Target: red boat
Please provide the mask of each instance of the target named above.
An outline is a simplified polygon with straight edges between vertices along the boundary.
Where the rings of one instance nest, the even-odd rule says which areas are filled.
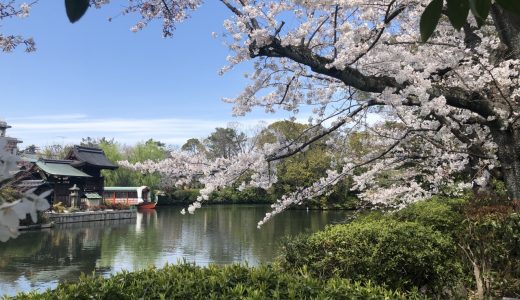
[[[139,203],[137,206],[138,209],[155,209],[157,203],[155,202],[141,202],[143,203]]]

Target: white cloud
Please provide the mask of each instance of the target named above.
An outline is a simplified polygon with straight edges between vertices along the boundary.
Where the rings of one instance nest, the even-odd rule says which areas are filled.
[[[100,137],[113,138],[117,141],[126,144],[132,144],[152,138],[172,145],[181,145],[188,139],[193,137],[202,138],[208,135],[217,127],[225,127],[230,123],[239,122],[241,128],[253,127],[263,122],[270,123],[276,121],[275,119],[264,120],[256,119],[244,119],[222,120],[168,118],[152,119],[125,119],[121,118],[103,119],[90,118],[86,115],[76,114],[64,115],[40,116],[7,119],[7,121],[13,128],[9,130],[9,135],[16,137],[24,141],[23,147],[32,144],[40,146],[52,144],[78,144],[84,136],[96,138]]]

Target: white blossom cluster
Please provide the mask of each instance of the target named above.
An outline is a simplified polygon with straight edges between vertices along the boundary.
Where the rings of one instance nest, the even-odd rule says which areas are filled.
[[[162,184],[166,187],[174,185],[179,187],[190,183],[194,181],[200,181],[205,187],[201,190],[196,202],[190,205],[187,210],[191,215],[198,208],[200,208],[202,202],[208,200],[210,194],[218,189],[240,181],[244,184],[240,187],[251,186],[267,189],[272,184],[276,182],[276,177],[270,169],[268,162],[264,159],[266,154],[265,150],[259,150],[255,149],[245,153],[241,153],[231,158],[221,158],[211,159],[204,153],[195,153],[184,151],[174,151],[170,153],[170,158],[157,162],[150,160],[144,162],[132,164],[127,161],[120,161],[117,163],[121,166],[144,173],[156,173],[161,175],[163,179]],[[266,145],[265,149],[268,149],[270,145]],[[184,215],[185,210],[181,211]]]
[[[129,29],[133,32],[137,32],[141,30],[154,20],[158,19],[162,20],[163,34],[164,37],[172,36],[173,31],[175,28],[175,24],[183,21],[189,16],[188,13],[198,7],[202,2],[202,0],[149,0],[145,1],[139,0],[129,0],[121,13],[124,15],[131,14],[135,14],[139,15],[140,19],[136,24]],[[110,0],[91,0],[91,4],[97,8],[110,3]]]
[[[22,194],[20,199],[12,201],[9,199],[3,199],[0,193],[0,241],[4,242],[11,238],[15,238],[19,235],[18,230],[20,221],[26,218],[29,213],[33,222],[37,222],[37,211],[46,211],[49,207],[48,201],[44,198],[49,195],[51,191],[45,192],[39,195],[34,194],[35,189],[31,189]],[[0,138],[0,189],[10,181],[18,170],[17,165],[18,157],[10,152],[6,150],[6,139]]]
[[[2,26],[2,21],[11,18],[25,18],[29,16],[30,10],[32,6],[35,2],[29,3],[23,2],[21,3],[17,1],[12,0],[10,1],[0,1],[0,29]],[[11,52],[19,45],[25,45],[25,51],[28,52],[36,51],[34,39],[30,38],[25,38],[19,35],[7,34],[0,32],[0,50],[4,52]]]

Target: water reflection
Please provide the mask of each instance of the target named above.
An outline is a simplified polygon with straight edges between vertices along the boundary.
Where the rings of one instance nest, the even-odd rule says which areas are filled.
[[[205,265],[210,263],[225,264],[236,262],[247,262],[251,265],[272,261],[278,252],[278,241],[285,235],[293,235],[303,232],[313,232],[323,228],[327,224],[344,221],[349,212],[337,211],[287,211],[259,229],[255,226],[269,208],[262,206],[243,206],[221,205],[204,207],[195,214],[182,216],[178,207],[160,208],[156,210],[140,212],[136,219],[59,225],[49,230],[29,232],[23,233],[19,238],[0,244],[0,295],[12,295],[19,291],[25,291],[53,287],[60,281],[77,279],[81,273],[94,272],[107,275],[124,269],[134,270],[153,265],[161,266],[168,262],[173,263],[183,259]]]

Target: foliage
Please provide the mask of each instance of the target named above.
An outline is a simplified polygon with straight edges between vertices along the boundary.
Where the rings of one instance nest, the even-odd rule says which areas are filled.
[[[279,198],[285,194],[296,191],[295,188],[309,186],[314,182],[320,179],[323,175],[330,167],[331,159],[326,150],[322,147],[317,147],[315,146],[302,153],[299,153],[281,162],[276,166],[277,170],[277,176],[278,180],[272,187],[275,197]]]
[[[199,139],[195,138],[190,138],[182,145],[181,150],[184,151],[195,153],[203,153],[207,151],[205,147]]]
[[[11,187],[9,186],[4,186],[0,185],[0,199],[5,202],[12,202],[20,198],[20,193]]]
[[[226,187],[213,192],[208,200],[212,203],[246,203],[250,204],[259,203],[272,203],[272,197],[264,189],[248,187],[242,190],[238,190],[234,187]]]
[[[238,133],[236,129],[232,128],[221,128],[219,127],[206,138],[205,142],[208,153],[209,156],[214,158],[221,157],[226,158],[230,158],[235,157],[238,153],[243,151],[244,145],[246,141],[246,136],[243,132]]]
[[[65,211],[65,207],[62,202],[59,202],[52,205],[52,210],[55,212],[60,213],[64,213]]]
[[[158,161],[166,158],[167,154],[167,150],[163,143],[150,139],[143,143],[139,143],[131,147],[126,147],[112,140],[108,140],[103,138],[96,144],[103,150],[110,161],[116,162],[124,160],[128,160],[134,163],[141,162],[149,160],[154,161]],[[102,173],[105,179],[105,186],[148,186],[155,190],[161,187],[161,180],[159,176],[154,174],[143,174],[137,171],[133,171],[125,168],[119,168],[115,170],[103,170]],[[83,140],[89,142],[89,137]]]
[[[337,159],[324,142],[312,144],[306,151],[297,154],[272,164],[276,167],[277,181],[267,190],[271,199],[280,199],[282,196],[295,191],[299,188],[308,186],[322,178],[331,165],[334,159]],[[259,147],[271,143],[275,143],[279,141],[291,142],[295,140],[306,140],[311,136],[312,130],[310,126],[296,122],[284,120],[272,123],[258,135],[257,142]],[[323,196],[308,199],[306,206],[317,208],[352,208],[358,205],[358,200],[354,193],[350,191],[352,185],[351,178],[345,178],[338,183],[331,191],[331,193]],[[356,135],[347,138],[349,143],[354,139]]]
[[[140,271],[119,273],[107,279],[100,276],[82,276],[77,283],[62,283],[54,290],[49,290],[43,293],[34,292],[25,294],[20,294],[10,299],[140,299],[419,299],[417,293],[405,294],[391,291],[368,282],[363,284],[349,281],[345,279],[333,278],[326,280],[320,280],[313,278],[304,270],[294,273],[284,273],[272,266],[262,266],[253,268],[237,265],[200,267],[190,264],[184,263],[179,265],[167,265],[161,269],[152,268]]]
[[[378,284],[384,284],[394,289],[409,290],[416,287],[431,293],[442,293],[446,287],[454,285],[460,278],[462,269],[460,263],[452,255],[457,249],[455,243],[451,238],[427,226],[414,222],[405,222],[393,220],[389,218],[375,218],[369,217],[359,219],[349,224],[330,226],[323,231],[307,237],[299,237],[284,244],[283,251],[280,261],[283,268],[290,273],[306,266],[310,273],[321,278],[328,278],[335,276],[363,281],[370,280]]]
[[[161,197],[160,196],[158,205],[186,204],[189,204],[195,202],[199,193],[199,189],[177,189],[172,192],[167,193],[165,197]]]
[[[470,10],[475,20],[480,28],[482,26],[488,17],[492,4],[492,0],[446,0],[447,7],[445,12],[442,11],[444,4],[444,0],[433,0],[425,9],[421,17],[420,28],[422,41],[425,42],[430,38],[438,24],[442,13],[446,14],[451,24],[456,30],[460,30],[466,23],[469,27],[469,22],[467,20]],[[496,0],[496,2],[502,9],[510,11],[517,14],[520,14],[520,5],[517,1],[511,0]]]
[[[281,137],[285,141],[291,141],[300,138],[305,138],[304,131],[310,127],[307,125],[296,122],[285,120],[281,120],[283,121],[278,121],[271,124],[264,130],[260,133],[257,139],[257,145],[261,146],[268,144],[276,143]]]
[[[446,233],[452,233],[460,227],[465,217],[463,211],[463,206],[467,201],[461,198],[443,198],[438,196],[427,200],[415,203],[401,210],[394,212],[390,217],[400,221],[406,221],[417,222],[425,226],[429,226],[435,230]]]
[[[70,22],[73,23],[77,21],[84,15],[87,10],[89,6],[89,0],[65,0],[65,7],[67,16]]]
[[[37,154],[41,157],[48,159],[64,159],[68,154],[72,148],[72,146],[71,145],[51,144],[52,145],[47,145],[38,151]]]
[[[102,174],[105,180],[105,186],[135,186],[135,180],[136,174],[124,168],[119,168],[115,170],[102,170]],[[121,160],[125,158],[126,154],[122,149],[122,146],[116,143],[100,142],[99,146],[104,152],[109,161],[116,162]]]
[[[478,297],[520,297],[520,216],[517,212],[520,206],[520,202],[516,201],[505,202],[498,199],[496,194],[484,193],[473,197],[464,208],[465,218],[460,229],[455,233],[461,252],[462,259],[467,263],[468,273],[473,275],[473,282],[476,287],[476,293]]]
[[[130,206],[126,204],[122,203],[105,203],[105,209],[122,210],[126,210],[130,208]]]

